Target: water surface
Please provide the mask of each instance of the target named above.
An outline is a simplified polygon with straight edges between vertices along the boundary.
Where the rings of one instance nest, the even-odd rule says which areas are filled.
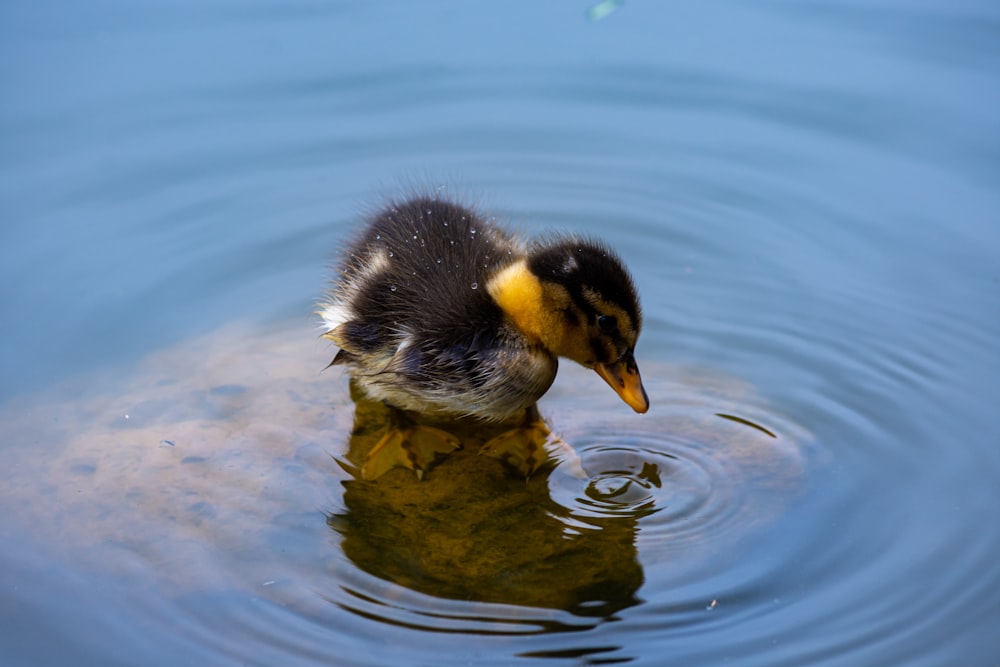
[[[991,665],[997,661],[1000,439],[995,405],[1000,385],[1000,116],[1000,12],[986,2],[622,3],[601,19],[584,4],[322,3],[57,3],[47,0],[0,9],[0,307],[4,324],[0,363],[0,661],[6,664],[742,664]],[[354,408],[344,376],[320,370],[331,358],[312,314],[334,251],[369,205],[415,185],[467,200],[530,235],[558,229],[604,236],[622,253],[640,285],[646,321],[637,352],[653,405],[649,414],[636,417],[590,373],[566,365],[541,409],[580,457],[527,484],[470,455],[443,462],[422,488],[399,471],[372,488],[353,479]]]

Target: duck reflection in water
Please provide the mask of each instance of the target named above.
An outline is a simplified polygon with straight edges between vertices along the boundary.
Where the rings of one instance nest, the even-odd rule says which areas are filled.
[[[505,425],[484,428],[480,421],[448,422],[447,429],[461,441],[461,448],[441,460],[430,475],[419,481],[411,471],[397,467],[372,480],[364,479],[359,470],[392,419],[390,408],[369,399],[352,383],[352,396],[356,404],[355,421],[345,465],[356,477],[344,483],[346,512],[328,516],[328,525],[342,536],[343,552],[357,567],[376,577],[424,594],[451,599],[564,610],[583,617],[604,618],[639,602],[636,593],[644,579],[634,542],[641,513],[627,516],[578,517],[552,499],[548,484],[554,461],[527,479],[498,459],[477,454],[481,445]],[[571,468],[580,464],[567,461],[561,467]]]

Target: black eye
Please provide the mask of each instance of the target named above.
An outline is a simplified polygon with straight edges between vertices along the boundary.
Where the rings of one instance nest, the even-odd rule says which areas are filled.
[[[597,321],[598,326],[601,331],[607,334],[611,334],[617,331],[617,319],[613,316],[600,316]]]

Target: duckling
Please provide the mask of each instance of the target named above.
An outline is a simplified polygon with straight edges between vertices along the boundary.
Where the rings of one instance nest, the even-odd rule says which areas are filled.
[[[346,250],[334,285],[320,306],[326,337],[340,348],[330,365],[345,364],[356,384],[371,398],[385,403],[392,411],[392,425],[372,450],[362,468],[362,478],[374,479],[396,465],[412,468],[420,479],[437,458],[460,447],[459,440],[445,430],[417,424],[410,412],[438,418],[474,418],[488,423],[521,417],[517,426],[485,443],[480,452],[506,460],[530,476],[544,460],[544,444],[552,434],[539,416],[536,403],[555,380],[559,357],[566,357],[596,371],[633,410],[643,414],[650,406],[633,353],[641,326],[641,312],[634,281],[618,256],[603,242],[566,235],[528,243],[470,208],[442,197],[419,196],[392,202],[371,217],[361,236]]]

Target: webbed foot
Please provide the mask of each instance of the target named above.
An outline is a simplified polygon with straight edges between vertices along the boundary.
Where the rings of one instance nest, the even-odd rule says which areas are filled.
[[[361,470],[362,478],[369,480],[376,479],[395,466],[413,469],[420,480],[438,458],[462,447],[459,439],[446,431],[440,429],[418,424],[400,410],[392,409],[391,422],[387,431],[369,453]]]
[[[533,405],[526,410],[524,418],[518,426],[502,433],[485,443],[479,453],[497,458],[524,475],[526,479],[539,470],[546,467],[552,467],[566,461],[573,475],[584,476],[578,457],[571,447],[551,431],[538,412],[537,406]]]

